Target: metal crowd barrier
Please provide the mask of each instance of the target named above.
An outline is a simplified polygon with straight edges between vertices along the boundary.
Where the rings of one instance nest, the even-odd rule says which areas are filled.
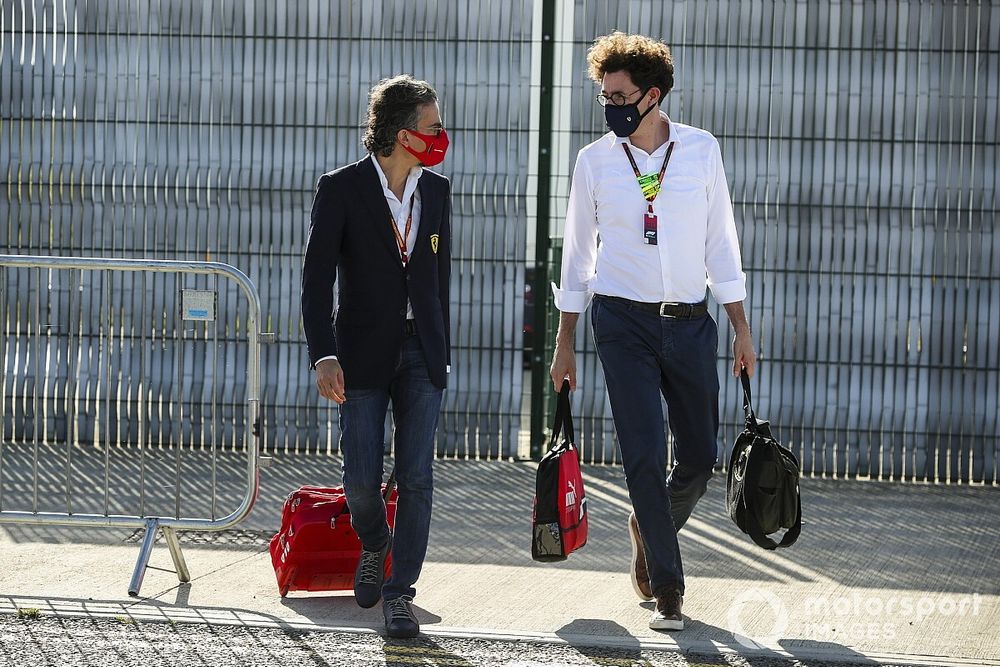
[[[237,524],[250,513],[258,493],[259,445],[260,343],[271,335],[260,333],[260,300],[255,285],[238,268],[214,262],[0,255],[0,365],[3,369],[0,444],[0,523],[145,528],[128,594],[138,596],[158,530],[162,532],[181,582],[191,580],[175,531],[219,531]],[[227,459],[239,463],[230,469],[231,488],[222,486]],[[220,517],[219,499],[238,505]],[[181,505],[197,507],[197,516],[186,516]]]

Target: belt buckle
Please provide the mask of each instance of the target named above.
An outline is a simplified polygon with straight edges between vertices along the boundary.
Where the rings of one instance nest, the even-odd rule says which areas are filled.
[[[676,315],[672,315],[666,312],[667,307],[670,306],[677,305],[672,303],[666,302],[661,302],[659,309],[659,315],[661,318],[676,319]]]

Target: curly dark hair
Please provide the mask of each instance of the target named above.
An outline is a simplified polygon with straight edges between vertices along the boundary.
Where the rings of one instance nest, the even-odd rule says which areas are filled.
[[[661,102],[673,87],[674,81],[673,59],[669,47],[664,43],[642,35],[631,35],[616,30],[610,34],[597,38],[588,52],[587,59],[589,76],[600,85],[605,74],[622,71],[627,72],[634,84],[643,90],[656,86],[661,92]]]
[[[395,147],[397,133],[402,129],[416,129],[420,107],[425,104],[436,102],[438,98],[434,89],[425,81],[415,79],[408,75],[399,75],[383,79],[370,90],[366,130],[363,136],[363,145],[371,153],[388,157]]]

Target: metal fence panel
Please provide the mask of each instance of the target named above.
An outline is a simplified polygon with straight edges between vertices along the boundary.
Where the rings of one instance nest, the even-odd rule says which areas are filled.
[[[575,115],[557,114],[558,130],[567,135],[558,163],[564,196],[577,150],[606,131],[592,84],[585,80],[585,56],[593,37],[618,29],[652,35],[672,45],[677,83],[663,106],[672,119],[710,130],[722,147],[747,272],[749,314],[761,359],[757,410],[777,424],[779,435],[801,455],[804,470],[815,474],[906,479],[998,481],[1000,347],[990,340],[1000,307],[1000,236],[997,231],[1000,80],[994,75],[1000,48],[1000,14],[991,3],[895,3],[770,1],[709,3],[565,2],[557,42],[564,53],[563,90]],[[578,408],[592,421],[584,445],[587,460],[613,459],[616,444],[589,329],[578,334],[584,362]],[[725,459],[741,424],[739,382],[723,383],[721,458]],[[729,339],[720,340],[719,374],[729,374]],[[715,319],[727,322],[723,309],[716,306]]]
[[[256,288],[242,272],[218,263],[88,258],[68,258],[0,254],[0,416],[0,522],[132,527],[147,528],[130,592],[137,596],[156,533],[162,529],[182,581],[190,580],[173,530],[219,530],[237,524],[251,511],[258,491],[259,324],[260,304]],[[245,460],[244,472],[232,474],[232,462]],[[229,453],[228,464],[220,467],[220,456]]]
[[[991,340],[1000,323],[1000,240],[996,228],[1000,43],[1000,14],[992,3],[783,0],[660,3],[649,0],[545,0],[555,13],[551,202],[536,201],[541,4],[436,2],[300,3],[80,2],[0,1],[0,251],[24,253],[217,260],[239,267],[259,283],[266,321],[279,343],[264,349],[264,413],[272,446],[279,452],[336,450],[337,410],[321,402],[311,383],[299,322],[298,287],[312,188],[320,172],[362,157],[359,128],[370,84],[404,70],[435,83],[454,144],[442,171],[453,180],[455,238],[452,295],[454,364],[437,441],[441,455],[463,457],[511,456],[524,451],[526,380],[523,364],[524,293],[537,205],[551,205],[555,254],[574,153],[605,130],[585,69],[585,53],[594,37],[616,28],[662,37],[673,49],[678,81],[664,106],[673,119],[706,128],[721,140],[749,279],[749,311],[761,357],[759,404],[814,474],[997,481],[1000,348]],[[580,326],[581,391],[574,397],[586,459],[613,462],[617,456],[603,380],[586,326]],[[738,385],[724,382],[721,451],[735,438],[739,413]],[[211,389],[154,369],[149,383],[158,392],[188,391],[207,397]],[[720,373],[725,373],[728,344],[720,342]]]
[[[335,450],[339,433],[336,409],[320,399],[312,384],[300,323],[298,289],[313,186],[321,173],[364,156],[359,132],[371,84],[401,70],[433,82],[440,95],[443,115],[455,139],[445,170],[453,182],[455,366],[442,417],[438,451],[447,456],[494,457],[514,455],[521,421],[523,297],[527,203],[532,4],[526,1],[479,7],[462,3],[423,4],[388,0],[370,3],[162,2],[61,3],[4,1],[0,6],[3,41],[0,58],[0,164],[6,193],[0,199],[0,249],[25,253],[218,260],[243,268],[259,284],[268,326],[280,343],[264,350],[264,411],[271,446],[279,451]],[[208,392],[189,378],[175,378],[158,367],[151,370],[157,392]]]

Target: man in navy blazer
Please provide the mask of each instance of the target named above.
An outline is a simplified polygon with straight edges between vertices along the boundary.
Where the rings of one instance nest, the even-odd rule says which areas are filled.
[[[355,597],[361,607],[373,607],[380,599],[389,636],[413,637],[420,629],[411,607],[417,581],[426,552],[431,515],[434,439],[450,361],[449,293],[450,271],[450,180],[425,168],[441,163],[448,147],[435,92],[428,83],[403,75],[381,81],[371,90],[364,144],[370,154],[361,160],[323,175],[317,184],[303,269],[302,314],[310,358],[320,395],[340,405],[343,482],[354,528],[364,546],[355,579]],[[382,494],[385,417],[390,400],[393,406],[395,467],[399,495],[394,532],[389,531]],[[392,552],[392,575],[384,581],[385,558]],[[334,315],[333,291],[336,280],[338,305]]]

